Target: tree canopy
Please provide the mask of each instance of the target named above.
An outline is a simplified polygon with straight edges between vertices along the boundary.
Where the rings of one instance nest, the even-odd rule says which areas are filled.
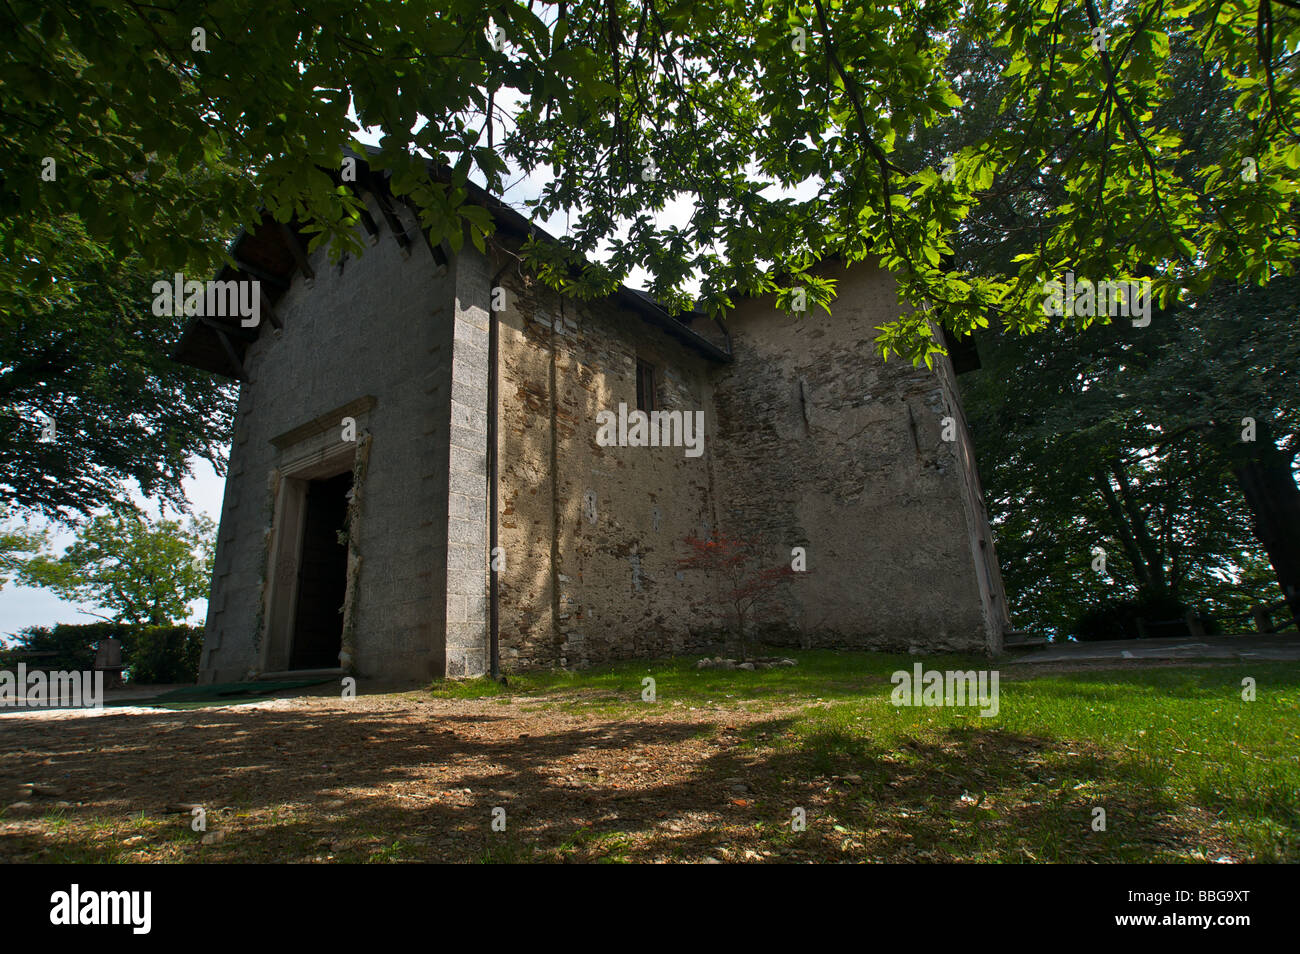
[[[1125,323],[982,340],[983,369],[967,377],[963,391],[1014,619],[1021,628],[1071,633],[1088,611],[1120,600],[1151,608],[1152,619],[1181,615],[1161,607],[1188,605],[1224,621],[1277,598],[1254,530],[1255,517],[1239,489],[1235,469],[1254,455],[1270,455],[1273,441],[1300,435],[1300,390],[1285,387],[1300,365],[1300,296],[1294,282],[1278,282],[1263,289],[1224,287],[1139,334]]]
[[[173,520],[149,521],[142,513],[125,507],[118,507],[92,518],[80,528],[73,543],[57,559],[44,551],[21,562],[18,578],[26,585],[49,588],[68,601],[81,601],[110,610],[114,622],[161,627],[189,617],[189,602],[206,597],[211,576],[216,527],[210,519],[199,514],[185,525]]]
[[[1300,448],[1300,288],[1283,276],[1260,288],[1239,275],[1155,308],[1148,323],[1108,320],[1063,323],[1031,336],[993,327],[977,335],[984,370],[962,377],[962,388],[1016,624],[1029,629],[1066,633],[1111,607],[1152,618],[1181,617],[1183,605],[1224,618],[1246,613],[1253,603],[1270,601],[1266,554],[1278,583],[1300,587],[1300,553],[1288,540],[1300,539],[1300,494],[1291,471]],[[1004,188],[986,193],[959,226],[953,245],[957,262],[975,274],[999,279],[1015,277],[1017,256],[1032,253],[1041,215],[1070,201],[1065,187],[1027,167]],[[968,96],[959,114],[922,133],[899,150],[911,160],[934,162],[992,134],[1008,84],[1005,49],[967,38],[952,49],[948,69]],[[1200,150],[1230,138],[1237,126],[1236,93],[1181,45],[1170,56],[1181,94],[1160,106],[1158,120]],[[1105,131],[1094,128],[1077,145],[1083,152],[1101,148]]]
[[[122,497],[124,485],[134,483],[143,495],[167,500],[178,509],[186,508],[183,484],[196,458],[204,458],[222,472],[235,400],[233,388],[209,374],[175,363],[167,353],[180,332],[183,316],[156,316],[148,306],[152,275],[136,253],[123,260],[89,237],[77,216],[64,215],[41,224],[36,232],[58,250],[48,261],[57,280],[42,286],[12,259],[0,266],[0,486],[7,506],[59,520],[76,520]],[[14,237],[14,222],[0,223],[0,236]]]
[[[47,223],[75,211],[92,237],[121,259],[134,251],[164,270],[211,255],[213,244],[197,226],[205,217],[227,234],[265,207],[283,222],[294,217],[338,250],[356,246],[357,196],[327,171],[341,167],[343,144],[371,129],[395,190],[416,202],[433,242],[482,241],[493,225],[463,187],[473,175],[498,192],[511,172],[543,180],[536,217],[568,209],[577,217],[564,246],[531,245],[528,261],[550,284],[576,294],[597,294],[643,265],[655,295],[676,308],[692,299],[717,312],[737,294],[776,291],[782,304],[826,303],[834,289],[812,269],[820,260],[877,257],[897,274],[908,311],[881,336],[879,348],[923,361],[938,348],[929,319],[964,333],[996,319],[1018,332],[1044,328],[1043,283],[1065,271],[1106,280],[1151,279],[1162,306],[1224,278],[1261,282],[1289,271],[1298,253],[1294,207],[1300,160],[1294,63],[1300,32],[1295,0],[1082,0],[863,3],[844,0],[439,0],[435,2],[226,2],[94,0],[74,8],[14,0],[0,9],[6,43],[0,63],[0,133],[7,144],[0,213],[18,223],[3,242],[46,282],[59,243]],[[993,124],[938,166],[909,163],[901,144],[962,107],[961,79],[945,72],[953,46],[973,38],[1002,50],[1004,91]],[[1017,268],[1005,276],[976,275],[953,261],[953,231],[982,198],[1024,185],[1059,192],[1059,201],[1038,203]],[[1209,75],[1234,97],[1229,127],[1213,140],[1190,140],[1162,109],[1178,99],[1187,68]],[[218,161],[240,171],[197,188],[164,172]],[[691,209],[685,225],[661,224],[654,215],[672,202]],[[430,178],[425,159],[452,170],[447,182]],[[1062,323],[1088,325],[1091,316],[1065,314]]]
[[[23,554],[33,554],[41,549],[48,541],[48,533],[33,531],[25,526],[6,525],[0,521],[0,586],[1,590],[21,567],[25,558]],[[0,520],[4,521],[4,514],[0,511]]]

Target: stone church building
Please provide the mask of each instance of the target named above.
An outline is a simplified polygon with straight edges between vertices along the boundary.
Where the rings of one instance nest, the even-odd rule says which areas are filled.
[[[367,203],[365,255],[331,263],[324,248],[310,255],[296,229],[266,220],[231,246],[237,266],[217,278],[260,281],[261,321],[251,328],[236,318],[193,317],[174,353],[177,360],[238,380],[240,386],[201,666],[201,682],[219,682],[293,672],[332,671],[403,683],[483,674],[496,651],[503,672],[701,651],[717,646],[728,608],[712,573],[679,567],[690,538],[718,533],[762,543],[766,566],[790,565],[798,547],[807,568],[784,578],[755,624],[764,640],[782,645],[998,653],[1009,625],[1002,585],[951,360],[940,359],[932,371],[874,354],[874,329],[898,314],[894,280],[870,263],[829,273],[840,282],[833,310],[792,319],[768,297],[745,300],[720,322],[702,315],[674,316],[631,288],[591,303],[565,299],[524,275],[512,253],[533,229],[520,215],[476,190],[498,223],[487,251],[431,246],[410,210],[363,164],[355,187]],[[598,442],[599,414],[621,407],[703,420],[698,449]]]

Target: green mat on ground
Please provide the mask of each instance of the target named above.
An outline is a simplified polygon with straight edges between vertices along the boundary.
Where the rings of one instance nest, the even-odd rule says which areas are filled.
[[[261,697],[285,690],[303,688],[337,681],[331,678],[290,681],[261,681],[211,684],[177,689],[145,699],[122,700],[113,704],[127,706],[147,706],[167,703],[236,701],[240,697]]]

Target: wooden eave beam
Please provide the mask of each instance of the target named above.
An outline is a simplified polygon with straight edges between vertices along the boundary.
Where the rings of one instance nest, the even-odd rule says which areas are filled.
[[[286,223],[277,223],[297,266],[307,279],[315,279],[315,273],[311,266],[306,252],[296,232]]]
[[[246,372],[243,364],[236,352],[226,332],[228,330],[208,319],[201,319],[202,323],[208,326],[217,336],[234,372],[234,377],[238,380],[243,381],[247,380]]]
[[[246,273],[257,279],[268,283],[285,290],[290,286],[287,281],[241,259],[235,259],[235,265],[238,270]]]

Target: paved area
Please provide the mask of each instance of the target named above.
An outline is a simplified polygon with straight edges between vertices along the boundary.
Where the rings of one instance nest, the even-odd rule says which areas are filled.
[[[1105,660],[1168,660],[1235,659],[1243,661],[1269,660],[1274,661],[1300,661],[1300,633],[1212,637],[1158,638],[1051,644],[1043,648],[1020,655],[1009,661],[1013,664],[1029,664]]]
[[[56,681],[51,681],[47,684],[51,693],[58,697],[57,702],[46,699],[35,705],[29,703],[24,694],[25,687],[19,685],[17,698],[0,705],[0,718],[21,713],[35,713],[55,711],[64,712],[70,711],[91,714],[105,710],[93,708],[83,708],[86,701],[69,696],[67,688]],[[138,708],[129,704],[136,703],[143,708],[155,697],[179,688],[189,688],[190,684],[166,684],[157,686],[125,687],[104,690],[102,704],[106,708],[125,707],[134,711]],[[147,708],[138,711],[152,711]]]

